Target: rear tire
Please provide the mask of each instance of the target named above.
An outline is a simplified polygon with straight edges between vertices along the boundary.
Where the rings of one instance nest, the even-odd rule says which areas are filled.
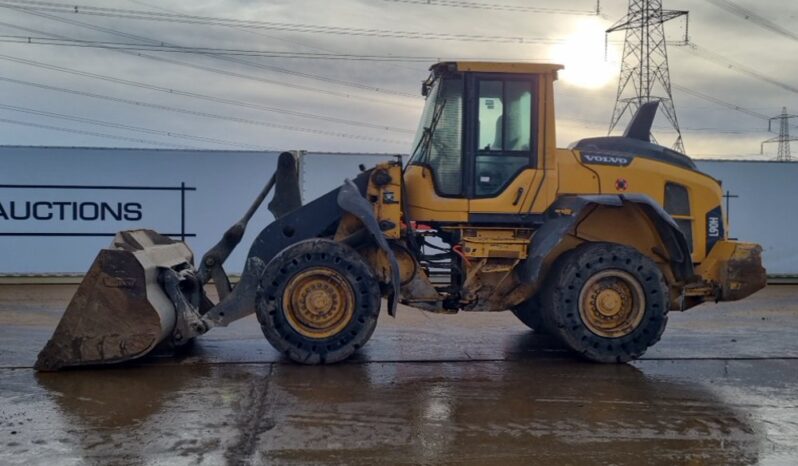
[[[263,333],[272,346],[292,360],[304,364],[328,364],[343,361],[365,345],[375,330],[380,308],[380,288],[371,269],[354,249],[346,245],[325,239],[312,239],[297,243],[283,250],[267,265],[256,301],[257,314]]]
[[[668,288],[662,273],[654,262],[634,249],[626,246],[608,243],[588,243],[560,258],[553,268],[541,299],[546,319],[550,320],[552,330],[567,346],[591,361],[606,363],[620,363],[639,358],[651,346],[658,342],[666,326],[669,299]]]

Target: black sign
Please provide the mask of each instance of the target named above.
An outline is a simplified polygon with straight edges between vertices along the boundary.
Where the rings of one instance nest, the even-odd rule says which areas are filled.
[[[707,230],[706,234],[707,244],[707,254],[714,246],[719,240],[723,239],[725,234],[724,229],[724,225],[721,207],[719,206],[707,213],[706,218]]]

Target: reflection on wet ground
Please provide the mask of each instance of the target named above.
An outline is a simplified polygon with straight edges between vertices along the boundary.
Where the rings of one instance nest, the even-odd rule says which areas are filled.
[[[124,368],[39,375],[27,368],[0,368],[0,464],[396,464],[745,464],[794,464],[798,451],[798,362],[791,358],[750,360],[731,357],[701,360],[701,343],[692,343],[696,358],[643,360],[630,365],[602,366],[575,361],[544,339],[515,327],[501,336],[502,320],[478,329],[478,334],[490,336],[473,344],[485,356],[505,355],[497,359],[442,357],[458,354],[447,345],[472,324],[441,332],[428,349],[403,346],[405,333],[431,335],[439,330],[424,316],[402,328],[381,326],[371,349],[354,362],[328,367],[302,367],[283,362],[271,353],[254,353],[262,362],[225,362],[225,337],[199,342],[193,352],[180,358],[163,358]],[[0,342],[13,340],[5,326],[0,331]],[[382,352],[387,347],[397,352],[389,362]],[[677,333],[679,341],[690,341],[684,332]]]
[[[162,461],[199,464],[240,463],[417,463],[528,464],[535,462],[554,464],[753,464],[762,459],[785,462],[798,453],[798,379],[791,363],[774,361],[760,363],[704,361],[681,363],[677,372],[671,363],[647,362],[638,366],[598,366],[564,359],[493,362],[344,364],[330,367],[302,367],[281,364],[243,365],[171,365],[37,375],[23,370],[4,371],[0,388],[5,397],[0,423],[5,434],[0,463],[72,463],[113,461],[128,464]],[[753,388],[749,382],[765,373],[781,375]]]

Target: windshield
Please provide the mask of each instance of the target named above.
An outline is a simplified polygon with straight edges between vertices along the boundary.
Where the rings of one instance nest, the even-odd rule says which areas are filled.
[[[462,193],[462,150],[463,94],[464,87],[463,78],[459,77],[438,78],[430,91],[415,140],[414,148],[410,163],[425,165],[432,171],[436,189],[440,193],[446,195],[458,195]]]
[[[416,132],[412,147],[413,152],[411,156],[410,162],[419,162],[420,156],[426,150],[421,147],[428,145],[425,140],[428,136],[427,133],[431,131],[431,125],[435,110],[436,102],[441,80],[436,78],[427,96],[424,109]]]

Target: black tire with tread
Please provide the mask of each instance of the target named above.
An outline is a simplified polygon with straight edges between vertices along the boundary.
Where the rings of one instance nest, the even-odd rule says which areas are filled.
[[[546,286],[541,297],[543,320],[550,322],[550,329],[566,346],[591,361],[605,363],[621,363],[636,359],[643,355],[648,348],[659,341],[666,326],[669,306],[668,286],[661,271],[653,261],[632,248],[614,243],[587,243],[564,255],[556,262],[549,274]],[[579,298],[582,287],[593,274],[610,269],[622,270],[634,276],[642,287],[646,300],[645,310],[640,324],[627,335],[617,338],[611,338],[600,336],[591,331],[582,321],[579,310]]]
[[[273,347],[294,361],[304,364],[329,364],[339,362],[349,357],[366,344],[375,330],[380,309],[380,292],[379,285],[370,267],[352,247],[327,239],[310,239],[291,245],[282,251],[268,263],[256,300],[256,313],[265,337]],[[288,322],[282,309],[282,298],[285,287],[294,275],[313,267],[325,267],[333,269],[343,275],[354,291],[355,307],[351,321],[335,335],[322,339],[309,338],[295,331]]]
[[[512,313],[523,323],[537,334],[546,335],[552,334],[552,332],[547,328],[543,318],[539,296],[536,295],[512,309]]]

